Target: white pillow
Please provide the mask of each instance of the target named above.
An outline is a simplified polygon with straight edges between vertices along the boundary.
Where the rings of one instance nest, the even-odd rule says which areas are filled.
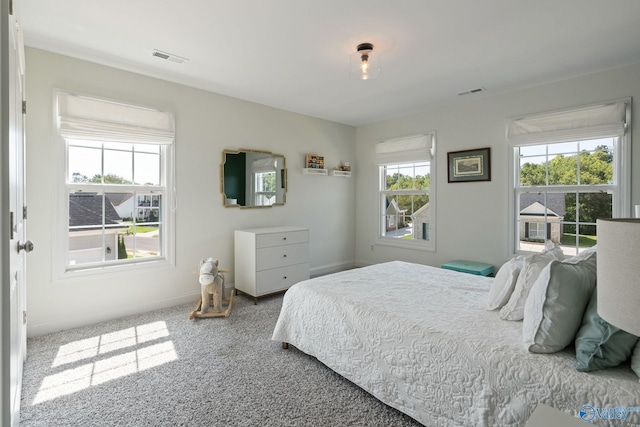
[[[516,282],[523,265],[523,260],[524,256],[518,256],[509,260],[502,265],[495,277],[490,289],[487,307],[488,310],[494,310],[503,307],[509,300],[515,287]]]
[[[582,323],[584,313],[596,284],[596,252],[590,252],[587,257],[576,257],[563,261],[552,260],[542,271],[532,287],[525,305],[523,327],[523,341],[528,351],[536,353],[552,353],[562,350],[573,341]]]
[[[504,320],[518,321],[523,319],[524,315],[524,307],[531,288],[541,272],[547,264],[554,260],[561,260],[564,256],[558,245],[552,249],[541,253],[528,256],[523,260],[523,266],[518,277],[514,290],[508,302],[500,311],[500,318]]]
[[[636,344],[631,357],[631,367],[634,372],[640,377],[640,342],[639,340],[637,344]]]

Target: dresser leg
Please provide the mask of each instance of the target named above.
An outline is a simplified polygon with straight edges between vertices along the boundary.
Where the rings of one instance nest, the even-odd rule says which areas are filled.
[[[285,342],[282,342],[282,348],[286,350],[287,349],[289,348],[289,344]]]
[[[253,298],[254,302],[254,305],[257,305],[257,297],[255,297]]]

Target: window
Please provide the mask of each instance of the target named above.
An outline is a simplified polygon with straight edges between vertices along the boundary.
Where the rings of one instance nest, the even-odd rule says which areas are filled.
[[[278,160],[272,156],[264,153],[249,153],[248,162],[251,166],[252,182],[252,188],[248,189],[253,196],[253,206],[269,206],[276,203],[277,182],[276,175],[276,171],[278,168]]]
[[[380,242],[386,244],[419,247],[425,249],[435,249],[434,233],[435,229],[434,188],[434,174],[432,160],[435,134],[424,134],[386,141],[377,144],[376,152],[380,173]]]
[[[525,224],[527,230],[525,233],[526,237],[534,241],[545,241],[546,237],[546,225],[551,225],[540,222],[530,222]]]
[[[513,230],[515,250],[541,251],[547,239],[560,244],[565,254],[572,255],[597,244],[596,219],[609,218],[629,215],[629,176],[627,131],[629,116],[627,101],[616,102],[591,106],[555,113],[551,113],[511,120],[507,125],[508,138],[514,152],[513,216]]]
[[[61,201],[57,219],[60,228],[57,233],[58,242],[54,256],[58,273],[62,275],[72,272],[90,271],[95,273],[105,267],[129,266],[143,262],[172,262],[173,210],[168,200],[173,199],[172,166],[173,118],[171,114],[134,106],[59,92],[57,96],[57,124],[60,152],[64,158],[65,172],[60,175]]]
[[[255,189],[256,187],[255,196],[256,194],[255,206],[269,206],[274,204],[276,200],[276,174],[275,170],[270,172],[263,172],[255,173]]]

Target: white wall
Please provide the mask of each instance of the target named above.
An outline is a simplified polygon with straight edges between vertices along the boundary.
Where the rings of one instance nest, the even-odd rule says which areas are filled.
[[[34,241],[36,250],[28,256],[28,334],[32,336],[179,303],[197,302],[199,286],[195,272],[199,260],[208,256],[219,258],[221,267],[233,270],[233,229],[286,225],[308,227],[310,231],[311,274],[333,271],[353,266],[355,253],[355,179],[302,175],[306,153],[324,154],[329,167],[345,162],[355,163],[355,128],[235,99],[27,47],[27,152],[28,238]],[[175,269],[154,270],[54,283],[52,278],[53,226],[52,214],[56,206],[54,175],[54,149],[52,141],[52,91],[53,87],[145,105],[176,112],[176,168],[178,199]],[[223,207],[220,189],[220,166],[223,149],[241,148],[272,151],[286,156],[288,172],[287,202],[285,206],[251,210]],[[234,283],[232,272],[227,275],[227,282]]]
[[[357,187],[356,264],[363,265],[398,259],[436,266],[453,259],[466,259],[490,263],[498,267],[510,256],[508,237],[509,224],[508,203],[508,151],[505,140],[505,118],[565,108],[631,96],[635,98],[632,122],[636,128],[632,143],[632,204],[640,204],[640,151],[635,149],[640,142],[640,115],[637,101],[640,97],[640,64],[631,66],[511,93],[484,97],[422,113],[360,127],[356,131],[356,152],[359,167],[355,170]],[[380,140],[418,133],[425,131],[437,131],[436,252],[406,250],[376,244],[378,221],[378,171],[372,160],[374,144]],[[492,180],[488,182],[462,183],[447,183],[447,151],[491,147]]]

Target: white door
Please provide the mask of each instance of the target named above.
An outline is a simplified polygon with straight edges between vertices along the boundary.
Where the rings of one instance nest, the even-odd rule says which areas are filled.
[[[8,23],[8,41],[7,58],[3,58],[3,68],[8,74],[8,84],[3,82],[3,92],[9,96],[8,114],[2,118],[8,122],[3,124],[3,138],[8,135],[8,156],[3,166],[8,168],[10,229],[8,295],[4,290],[3,301],[3,310],[8,309],[10,315],[8,325],[4,320],[2,324],[3,346],[10,339],[10,355],[3,354],[3,372],[8,372],[10,378],[3,378],[3,382],[9,380],[9,396],[3,396],[1,425],[18,426],[19,416],[23,365],[26,355],[26,323],[25,254],[33,249],[33,243],[26,241],[25,166],[24,116],[23,111],[24,89],[24,51],[17,13],[17,0],[10,0]]]

